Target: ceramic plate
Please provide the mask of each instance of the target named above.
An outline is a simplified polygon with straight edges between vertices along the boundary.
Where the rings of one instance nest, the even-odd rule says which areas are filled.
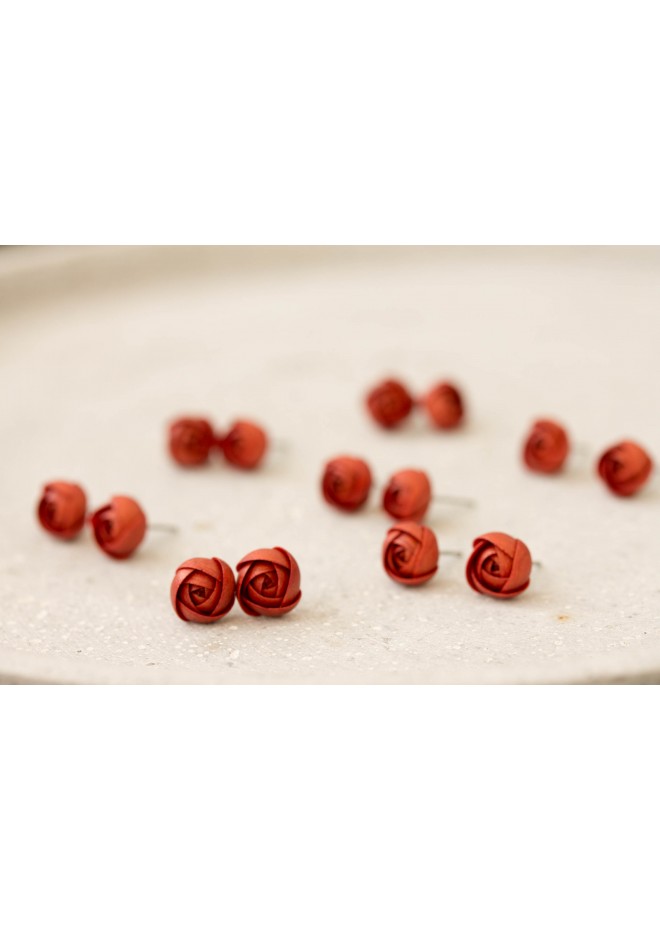
[[[4,681],[131,682],[265,682],[356,683],[660,681],[660,489],[654,480],[634,499],[616,499],[598,479],[593,466],[600,450],[624,437],[636,439],[660,459],[660,251],[652,249],[489,248],[398,248],[40,249],[4,249],[0,255],[0,352],[3,392],[2,419],[0,675]],[[444,550],[458,550],[462,557],[441,556],[438,576],[421,589],[403,588],[390,581],[381,568],[380,550],[388,525],[375,491],[365,511],[349,516],[328,508],[318,492],[322,463],[346,452],[368,459],[380,487],[397,468],[418,467],[430,473],[437,495],[472,498],[473,508],[438,500],[427,518]],[[248,550],[277,545],[291,550],[301,565],[303,598],[296,611],[278,620],[248,618],[237,608],[220,623],[202,627],[177,620],[169,603],[169,584],[176,566],[190,556],[219,556],[234,566]],[[176,533],[150,531],[135,558],[119,563],[104,557],[87,533],[72,543],[60,543],[42,532],[33,514],[41,485],[57,477],[79,481],[95,508],[116,493],[139,499],[152,523],[174,524]],[[185,412],[209,415],[221,428],[239,416],[263,422],[275,440],[265,468],[255,473],[238,472],[217,461],[201,469],[182,470],[168,460],[164,440],[167,420]],[[469,404],[465,428],[447,434],[431,430],[420,413],[398,431],[382,432],[365,416],[364,389],[388,373],[398,375],[418,394],[442,377],[457,381]],[[475,594],[465,583],[464,564],[476,535],[499,530],[524,539],[537,562],[529,590],[516,600],[500,601]],[[552,416],[568,428],[575,448],[564,473],[551,478],[530,474],[521,466],[521,441],[532,420]]]

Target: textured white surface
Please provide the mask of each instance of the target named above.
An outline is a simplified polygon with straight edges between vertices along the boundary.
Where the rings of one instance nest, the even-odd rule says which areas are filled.
[[[593,460],[600,449],[624,436],[638,439],[660,461],[660,251],[647,249],[236,250],[33,250],[0,255],[0,359],[3,389],[0,565],[0,674],[5,680],[295,682],[453,682],[660,679],[660,490],[655,480],[635,500],[616,500],[593,475]],[[380,482],[398,467],[419,466],[431,473],[437,493],[474,497],[475,509],[435,505],[429,520],[442,547],[468,552],[474,536],[497,529],[522,537],[542,564],[525,596],[507,603],[477,596],[464,584],[463,560],[443,558],[435,581],[418,590],[392,584],[380,567],[380,547],[388,524],[374,495],[368,512],[347,517],[325,506],[317,488],[322,462],[338,452],[367,457]],[[303,598],[300,608],[280,621],[249,619],[237,609],[215,626],[184,625],[170,609],[168,591],[173,570],[185,557],[218,555],[233,564],[251,548],[280,544],[294,552],[301,566]],[[152,521],[178,524],[178,535],[151,533],[135,558],[121,564],[103,557],[88,535],[69,545],[43,534],[33,516],[41,483],[54,477],[81,481],[94,507],[116,492],[136,496]],[[260,473],[243,474],[215,462],[206,469],[182,471],[170,463],[163,449],[164,425],[172,415],[205,413],[221,424],[239,415],[262,421],[283,444]],[[464,386],[470,422],[461,432],[445,435],[429,430],[421,419],[391,435],[372,426],[363,412],[361,396],[372,380],[397,373],[418,391],[445,375]],[[565,476],[545,479],[524,472],[518,447],[529,424],[538,414],[557,417],[580,445]]]

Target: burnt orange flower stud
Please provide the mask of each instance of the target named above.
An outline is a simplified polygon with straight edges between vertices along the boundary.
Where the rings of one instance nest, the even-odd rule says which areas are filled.
[[[548,474],[556,473],[561,470],[569,453],[570,446],[568,436],[564,428],[559,424],[550,420],[538,420],[533,425],[523,447],[523,457],[526,467],[533,471]]]
[[[388,530],[382,550],[383,567],[390,578],[404,585],[416,586],[423,584],[432,578],[438,568],[439,552],[436,536],[431,529],[410,520],[396,524]]]
[[[182,563],[176,570],[170,589],[171,603],[180,619],[199,623],[211,623],[226,615],[232,608],[235,598],[235,581],[233,572],[227,563],[217,558],[191,558]]]
[[[398,381],[390,379],[382,382],[370,390],[366,398],[367,407],[374,420],[384,428],[391,428],[395,427],[410,414],[413,406],[413,399],[405,386]]]
[[[500,598],[512,598],[522,593],[529,585],[532,564],[531,555],[526,545],[520,540],[503,533],[486,533],[473,542],[473,550],[466,565],[466,575],[469,585],[478,593]]]
[[[464,416],[464,406],[461,394],[453,384],[446,382],[442,382],[433,386],[422,399],[421,401],[433,425],[440,429],[454,429],[462,423]]]
[[[391,477],[383,493],[382,504],[387,513],[397,520],[406,520],[419,521],[427,511],[431,500],[431,485],[428,477],[425,472],[411,469],[406,469],[397,472]]]
[[[117,559],[126,559],[135,551],[142,541],[145,535],[147,526],[145,514],[136,501],[131,498],[123,496],[114,496],[108,504],[95,511],[90,518],[94,535],[97,543],[106,554]]]
[[[217,439],[218,443],[227,461],[233,466],[245,469],[252,469],[258,466],[262,460],[266,452],[268,444],[268,439],[264,430],[254,423],[247,421],[235,421],[225,436]]]
[[[372,478],[370,468],[364,460],[348,456],[340,456],[328,462],[325,466],[321,484],[324,498],[331,505],[345,511],[352,512],[363,506],[368,497],[372,482]]]
[[[621,442],[605,451],[599,460],[597,468],[599,475],[613,493],[620,496],[631,496],[641,489],[648,479],[653,468],[653,461],[643,448],[630,440]]]
[[[170,454],[177,463],[184,466],[198,466],[206,462],[214,442],[213,428],[208,420],[202,418],[182,417],[171,423],[168,437]]]
[[[287,613],[297,606],[301,598],[299,566],[293,556],[286,550],[280,547],[253,550],[237,564],[237,578],[236,595],[242,609],[251,616],[264,615],[270,617],[277,617]]]
[[[54,481],[46,485],[43,490],[42,495],[37,507],[37,516],[43,528],[48,532],[60,539],[69,540],[77,536],[84,526],[87,505],[85,492],[78,484],[62,481]]]

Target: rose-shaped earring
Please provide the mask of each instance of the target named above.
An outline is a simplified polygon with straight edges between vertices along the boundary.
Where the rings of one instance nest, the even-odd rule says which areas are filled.
[[[537,472],[548,474],[552,474],[561,470],[569,453],[570,447],[569,439],[566,431],[559,423],[549,420],[538,420],[533,425],[525,441],[523,449],[523,460],[528,469]]]
[[[181,417],[169,425],[168,442],[169,450],[172,457],[178,464],[189,467],[202,465],[207,461],[215,440],[212,426],[208,420],[203,418]]]
[[[382,382],[369,391],[366,398],[367,407],[374,420],[381,426],[388,429],[395,427],[409,415],[414,405],[414,400],[405,386],[398,381],[390,379]]]
[[[243,557],[237,566],[236,596],[243,611],[252,616],[264,615],[270,617],[277,617],[287,613],[297,606],[301,598],[300,583],[300,570],[295,558],[286,550],[280,547],[253,550]]]
[[[432,500],[470,507],[475,503],[470,499],[461,497],[437,495],[432,496],[430,479],[424,471],[413,469],[404,469],[395,473],[389,480],[382,493],[382,505],[385,511],[396,520],[411,520],[417,522],[424,516]],[[363,506],[367,499],[372,485],[371,469],[364,460],[347,456],[340,456],[328,462],[325,467],[321,483],[321,487],[324,498],[332,506],[348,511],[354,511]]]
[[[421,585],[430,580],[437,571],[440,552],[435,534],[430,528],[411,521],[405,521],[396,524],[388,530],[382,549],[382,559],[384,568],[389,577],[402,584],[413,586]]]
[[[387,513],[397,520],[411,520],[417,522],[424,516],[430,504],[432,494],[430,480],[424,471],[411,469],[405,469],[395,473],[389,480],[383,492],[382,504]]]
[[[529,584],[532,562],[529,550],[523,542],[506,534],[496,532],[484,534],[473,541],[473,549],[466,566],[466,576],[469,584],[476,592],[498,598],[512,598],[524,592]]]
[[[145,535],[147,527],[146,517],[139,505],[134,499],[123,496],[114,496],[109,503],[95,511],[91,516],[90,520],[96,541],[100,548],[108,555],[117,559],[126,559],[135,551],[142,541]]]
[[[325,466],[321,484],[323,496],[330,505],[351,513],[362,507],[367,500],[372,483],[372,478],[370,468],[364,460],[348,456],[339,456],[328,462]]]
[[[424,407],[432,425],[440,429],[452,429],[458,427],[463,421],[465,412],[463,400],[461,394],[456,386],[446,381],[435,385],[424,395],[420,402]]]
[[[37,509],[37,515],[40,523],[45,530],[60,539],[70,540],[77,536],[84,527],[87,504],[85,492],[78,484],[64,481],[52,481],[44,487]]]
[[[234,575],[229,565],[221,559],[213,558],[191,558],[182,563],[176,570],[170,589],[171,604],[181,620],[202,623],[210,623],[219,619],[229,613],[235,601],[235,582]]]
[[[230,465],[245,469],[252,469],[258,466],[265,455],[268,445],[268,437],[264,430],[256,424],[248,421],[239,420],[233,423],[225,435],[216,439],[217,443]]]
[[[620,496],[630,496],[636,493],[647,481],[653,468],[653,463],[651,458],[643,448],[634,442],[627,440],[621,442],[605,451],[600,458],[597,467],[598,474],[613,493]]]

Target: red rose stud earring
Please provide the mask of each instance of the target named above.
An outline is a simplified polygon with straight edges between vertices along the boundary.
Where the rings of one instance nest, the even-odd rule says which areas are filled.
[[[325,465],[321,485],[324,498],[330,505],[348,512],[352,512],[362,507],[368,498],[372,483],[372,478],[370,468],[364,460],[348,456],[340,456],[331,460]]]
[[[386,512],[396,520],[411,520],[417,522],[423,517],[433,500],[471,507],[475,504],[471,499],[453,496],[432,495],[430,480],[424,471],[412,469],[404,469],[395,473],[389,480],[382,493],[382,505]],[[332,506],[348,512],[358,510],[366,503],[372,486],[371,470],[365,460],[349,456],[339,456],[326,463],[321,480],[321,489],[326,502]]]
[[[388,530],[382,549],[382,559],[384,568],[389,577],[404,585],[415,586],[423,584],[431,579],[437,570],[440,553],[435,534],[431,529],[410,520],[396,524]]]
[[[255,423],[240,420],[233,423],[226,435],[217,439],[218,444],[228,462],[233,466],[245,469],[252,469],[258,466],[265,455],[268,445],[268,437],[264,430]]]
[[[183,417],[171,423],[169,430],[168,443],[171,456],[178,464],[189,467],[202,465],[207,461],[215,440],[212,427],[209,421],[203,418]]]
[[[122,496],[114,496],[108,504],[98,509],[91,515],[90,520],[96,541],[100,548],[108,555],[117,559],[126,559],[135,551],[142,541],[146,533],[147,525],[145,514],[136,501],[131,498]]]
[[[70,482],[56,481],[45,486],[37,508],[37,516],[44,529],[61,539],[71,539],[81,532],[86,522],[90,523],[97,544],[108,555],[118,559],[128,558],[141,543],[147,529],[176,532],[177,527],[167,524],[147,524],[145,514],[134,499],[123,496],[114,496],[110,502],[87,517],[86,513],[87,503],[85,493],[79,485]]]
[[[237,567],[236,596],[243,611],[252,616],[264,615],[270,617],[277,617],[285,614],[294,609],[301,599],[299,566],[294,557],[286,550],[280,547],[253,550],[242,558]]]
[[[37,516],[43,528],[48,532],[60,539],[69,540],[77,536],[84,527],[87,503],[85,493],[81,487],[77,484],[64,481],[53,481],[44,487],[37,509]]]
[[[486,533],[474,540],[474,547],[466,566],[466,576],[469,584],[476,592],[498,598],[513,598],[525,591],[529,584],[532,565],[532,559],[528,548],[522,541],[503,533]]]
[[[413,398],[403,384],[393,379],[389,379],[379,384],[369,391],[366,400],[367,407],[374,420],[381,426],[388,429],[395,427],[410,414],[414,404]]]
[[[464,403],[460,392],[452,383],[442,382],[433,386],[420,401],[424,407],[432,424],[439,429],[452,429],[458,427],[464,419]]]
[[[168,438],[168,445],[171,456],[179,464],[185,466],[199,466],[206,462],[213,447],[217,446],[223,454],[227,462],[235,467],[246,469],[256,468],[261,462],[267,450],[269,444],[267,435],[263,429],[253,422],[241,420],[233,423],[225,435],[215,435],[212,424],[205,418],[183,417],[172,422],[169,427]]]
[[[384,490],[382,500],[383,508],[393,517],[397,520],[406,520],[419,521],[427,511],[431,501],[431,485],[428,477],[425,472],[412,469],[406,469],[397,472],[392,476]]]
[[[171,604],[181,620],[201,623],[211,623],[225,616],[232,608],[235,598],[235,579],[230,566],[222,560],[215,558],[192,558],[187,560],[178,567],[172,581],[170,590]]]
[[[566,430],[559,424],[550,420],[538,420],[533,425],[525,441],[523,449],[523,460],[528,469],[537,472],[548,474],[552,474],[561,470],[569,453],[570,447],[569,439]]]
[[[647,481],[653,468],[652,460],[646,451],[636,443],[628,440],[621,442],[605,451],[598,462],[597,469],[599,475],[613,493],[620,496],[630,496],[636,493]]]

